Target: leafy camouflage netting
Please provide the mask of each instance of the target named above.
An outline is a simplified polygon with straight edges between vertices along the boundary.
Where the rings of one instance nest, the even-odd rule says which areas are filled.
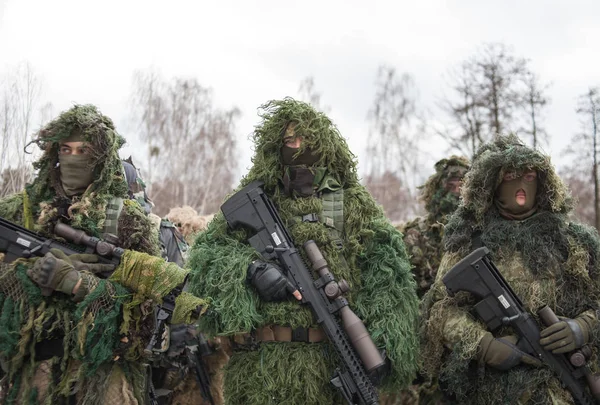
[[[410,269],[400,233],[393,228],[385,218],[381,209],[358,182],[355,159],[337,129],[325,115],[316,111],[307,104],[290,99],[269,102],[262,107],[262,124],[254,131],[255,153],[252,167],[240,187],[259,179],[265,182],[265,191],[273,199],[297,246],[310,239],[315,240],[324,253],[336,278],[348,280],[353,290],[348,296],[354,310],[365,322],[377,344],[386,349],[393,365],[392,375],[387,381],[388,387],[399,388],[410,382],[415,372],[417,342],[415,333],[417,312],[417,304]],[[196,241],[190,256],[192,293],[211,298],[211,310],[201,320],[201,329],[212,334],[227,335],[250,331],[254,328],[271,324],[308,327],[313,324],[311,312],[294,302],[269,303],[261,301],[257,295],[245,282],[247,265],[260,257],[246,242],[248,235],[243,231],[229,232],[222,214],[218,214]],[[326,344],[262,344],[259,351],[236,351],[227,368],[225,392],[228,403],[266,404],[265,399],[271,394],[286,404],[310,404],[331,403],[329,349]],[[305,214],[323,212],[323,201],[319,198],[290,199],[284,195],[280,180],[283,173],[280,156],[284,132],[290,122],[296,122],[295,133],[304,139],[299,153],[309,147],[318,153],[320,158],[316,164],[322,177],[318,187],[326,193],[343,187],[344,233],[343,255],[347,258],[348,267],[344,267],[330,231],[323,223],[300,222],[298,218]],[[261,373],[247,373],[259,367]],[[280,399],[285,386],[286,398]],[[283,366],[287,372],[279,372]],[[245,382],[238,381],[244,375]]]
[[[422,329],[424,366],[430,375],[438,375],[442,387],[462,402],[477,404],[524,403],[547,404],[572,403],[571,395],[562,389],[546,368],[534,369],[527,366],[518,366],[507,372],[499,372],[474,361],[480,340],[485,332],[485,326],[468,312],[475,302],[469,294],[461,293],[452,298],[447,295],[441,279],[455,264],[472,250],[472,238],[475,231],[481,232],[482,242],[489,248],[494,262],[527,309],[534,314],[544,304],[549,305],[558,315],[573,318],[586,311],[596,313],[600,296],[598,255],[600,251],[597,232],[590,227],[568,222],[567,215],[572,207],[569,195],[564,185],[555,173],[548,157],[523,145],[517,136],[497,137],[495,142],[484,146],[479,150],[467,175],[462,193],[463,201],[446,228],[445,243],[448,251],[442,260],[436,282],[424,300],[425,322]],[[537,213],[524,220],[507,220],[501,217],[493,201],[495,192],[505,173],[513,171],[520,173],[532,169],[538,172]],[[505,336],[514,333],[509,327],[504,327],[494,336]],[[593,365],[597,364],[598,339],[594,339]]]

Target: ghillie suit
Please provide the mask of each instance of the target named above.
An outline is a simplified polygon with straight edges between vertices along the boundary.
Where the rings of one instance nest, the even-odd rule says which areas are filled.
[[[433,283],[444,251],[442,241],[444,233],[444,228],[448,218],[456,209],[459,203],[458,187],[469,167],[469,162],[465,157],[452,156],[447,159],[442,159],[435,164],[435,173],[429,177],[425,184],[418,188],[422,190],[420,198],[425,204],[427,215],[419,217],[399,227],[404,236],[404,242],[410,257],[412,272],[417,283],[417,292],[419,297],[423,297]],[[429,405],[446,403],[435,381],[419,377],[418,382],[411,386],[408,390],[382,398],[381,405],[404,404],[414,404]]]
[[[427,216],[418,217],[399,228],[404,236],[404,240],[407,250],[411,257],[411,263],[417,284],[419,297],[423,296],[433,284],[438,267],[444,251],[442,241],[444,233],[444,228],[450,215],[458,208],[459,196],[450,190],[450,181],[461,181],[469,167],[469,162],[465,157],[452,156],[447,159],[442,159],[435,164],[436,173],[429,177],[426,183],[420,187],[422,193],[420,198],[425,204]]]
[[[548,368],[519,364],[506,371],[500,371],[487,365],[479,346],[487,332],[485,325],[471,314],[475,301],[469,294],[461,293],[449,298],[441,279],[457,262],[473,250],[481,242],[490,250],[492,259],[510,286],[541,326],[536,311],[546,303],[557,315],[574,318],[583,313],[593,319],[589,342],[593,349],[592,368],[597,368],[598,336],[596,316],[600,296],[599,273],[600,246],[596,229],[568,221],[568,215],[572,209],[572,203],[564,184],[556,174],[548,157],[523,145],[516,136],[497,137],[494,142],[482,146],[475,156],[462,189],[462,202],[446,227],[445,242],[447,252],[442,259],[435,284],[425,296],[423,306],[426,321],[422,324],[423,358],[425,370],[431,375],[437,375],[443,390],[455,397],[458,403],[479,404],[572,404],[573,400]],[[500,213],[496,191],[506,175],[527,173],[530,169],[537,171],[537,191],[534,203],[535,213],[522,220],[504,218]],[[494,338],[516,334],[507,326],[494,333]]]
[[[142,354],[153,327],[152,302],[161,302],[163,297],[176,286],[183,282],[186,272],[153,256],[159,254],[158,241],[145,214],[136,202],[127,200],[127,185],[118,152],[125,140],[116,133],[113,122],[90,105],[76,105],[39,131],[35,141],[44,153],[33,165],[40,173],[22,192],[0,200],[0,216],[47,237],[58,239],[51,233],[57,219],[98,238],[110,233],[116,236],[121,247],[127,249],[120,263],[109,280],[100,279],[90,272],[81,271],[81,286],[74,298],[56,291],[49,296],[43,296],[39,287],[26,274],[36,259],[20,259],[11,265],[3,264],[0,270],[0,358],[6,375],[2,385],[7,404],[110,404],[145,404],[147,395],[146,372]],[[59,145],[74,134],[87,143],[92,182],[82,193],[69,197],[64,189],[58,162]],[[179,300],[174,322],[190,321],[191,309],[198,301],[186,294]]]
[[[281,101],[272,101],[264,105],[261,115],[263,122],[254,131],[255,152],[253,166],[241,183],[240,188],[255,180],[263,180],[265,193],[272,199],[297,246],[312,238],[323,252],[336,279],[347,279],[352,291],[346,294],[352,308],[364,322],[377,345],[384,350],[391,361],[391,374],[384,381],[384,388],[397,390],[407,386],[415,375],[418,340],[416,333],[418,308],[415,287],[401,235],[386,219],[381,208],[358,181],[355,159],[337,129],[327,117],[306,104],[288,98]],[[248,265],[261,257],[248,243],[246,231],[230,231],[220,212],[204,231],[197,238],[190,255],[192,293],[211,297],[214,309],[200,320],[201,329],[212,334],[232,337],[234,351],[225,371],[224,395],[226,404],[308,404],[332,404],[341,401],[329,382],[337,360],[334,349],[319,336],[319,330],[307,329],[316,326],[309,310],[292,301],[266,302],[245,282]],[[291,173],[292,167],[282,165],[284,136],[290,129],[303,141],[296,156],[310,150],[318,157],[314,165],[302,167],[314,175],[309,195],[301,198],[290,197],[295,179]],[[292,328],[305,333],[304,339],[291,339]]]
[[[188,243],[192,244],[195,237],[198,233],[206,229],[209,222],[213,219],[214,215],[199,215],[191,206],[180,207],[172,208],[166,216],[167,219],[175,224]]]

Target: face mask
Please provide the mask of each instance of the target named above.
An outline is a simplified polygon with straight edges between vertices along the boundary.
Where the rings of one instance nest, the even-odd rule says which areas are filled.
[[[314,186],[315,176],[314,169],[308,168],[304,166],[287,166],[282,180],[286,194],[293,197],[307,197],[313,195],[315,190]]]
[[[319,156],[313,152],[310,148],[306,148],[299,156],[294,157],[298,152],[299,148],[294,148],[284,145],[281,150],[281,160],[284,167],[284,174],[282,180],[286,194],[293,197],[307,197],[313,195],[315,190],[314,186],[316,169],[312,167],[319,160]]]
[[[511,219],[521,220],[531,216],[536,210],[535,203],[537,191],[537,176],[533,178],[527,174],[509,180],[505,179],[498,187],[496,191],[496,197],[495,202],[502,216]]]
[[[312,166],[319,160],[319,156],[315,153],[308,147],[298,156],[294,159],[294,155],[298,152],[299,148],[294,148],[284,145],[281,150],[281,158],[282,164],[286,166],[301,165]]]
[[[59,155],[59,161],[60,179],[66,195],[70,197],[83,194],[87,188],[92,183],[94,168],[90,165],[91,161],[90,155],[82,154],[80,155]]]

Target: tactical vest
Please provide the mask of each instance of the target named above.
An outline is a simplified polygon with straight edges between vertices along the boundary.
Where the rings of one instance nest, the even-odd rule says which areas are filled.
[[[311,213],[304,215],[295,217],[294,220],[298,222],[322,222],[327,228],[333,241],[340,250],[343,248],[344,214],[344,191],[342,187],[339,190],[330,192],[328,191],[323,192],[319,197],[322,201],[323,210],[319,213]]]

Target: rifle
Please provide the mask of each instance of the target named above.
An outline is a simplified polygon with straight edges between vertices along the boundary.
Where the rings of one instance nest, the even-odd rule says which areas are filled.
[[[62,251],[67,255],[82,253],[89,253],[97,255],[100,263],[118,265],[124,250],[111,243],[98,238],[89,236],[82,231],[75,229],[58,221],[54,228],[54,234],[76,245],[68,245],[40,235],[0,217],[0,252],[4,254],[4,262],[9,263],[19,258],[28,258],[36,256],[42,257],[52,249],[56,248]],[[111,273],[99,273],[95,275],[107,279]]]
[[[196,377],[200,389],[201,395],[205,401],[208,401],[211,405],[215,405],[210,389],[210,377],[207,371],[206,365],[203,359],[204,357],[212,354],[212,351],[206,339],[203,334],[198,334],[198,346],[192,350],[188,350],[191,362],[194,364]]]
[[[338,354],[341,364],[335,371],[331,381],[349,405],[378,405],[377,391],[367,373],[383,367],[385,363],[362,322],[348,306],[348,301],[341,295],[349,289],[347,283],[342,279],[338,284],[329,270],[326,262],[314,241],[308,241],[303,245],[313,268],[320,276],[316,281],[297,250],[274,205],[262,189],[263,182],[255,181],[243,188],[226,201],[220,208],[230,228],[235,229],[243,227],[251,231],[254,235],[247,240],[266,260],[278,260],[287,276],[302,295],[302,303],[310,308],[314,319],[322,328]],[[337,314],[342,318],[345,327],[341,327],[334,314]]]
[[[539,359],[552,370],[564,386],[571,394],[577,404],[586,405],[592,405],[600,402],[600,377],[593,375],[583,359],[586,350],[576,351],[569,359],[563,354],[554,354],[544,349],[540,344],[540,329],[532,315],[524,309],[521,301],[508,284],[494,264],[489,256],[489,250],[485,247],[481,247],[471,253],[452,268],[442,279],[450,296],[454,296],[458,292],[465,291],[474,295],[480,301],[473,307],[480,318],[492,332],[503,325],[510,325],[520,337],[519,348]],[[559,321],[557,317],[547,305],[537,312],[543,322],[548,326]],[[588,384],[589,392],[585,388],[584,377]]]

